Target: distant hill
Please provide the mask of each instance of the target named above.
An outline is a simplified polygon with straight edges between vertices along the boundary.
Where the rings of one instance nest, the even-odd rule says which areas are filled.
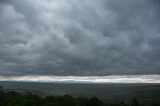
[[[126,100],[128,100],[134,98],[139,98],[145,100],[150,100],[151,98],[156,100],[158,99],[159,101],[160,97],[160,84],[73,84],[55,83],[42,83],[24,82],[0,82],[0,85],[4,87],[5,89],[12,90],[23,91],[27,90],[44,95],[44,94],[49,95],[70,95],[76,97],[91,97],[96,96],[100,98],[105,101]]]
[[[160,85],[148,84],[65,84],[45,83],[13,82],[0,82],[1,87],[0,88],[0,106],[160,106]]]

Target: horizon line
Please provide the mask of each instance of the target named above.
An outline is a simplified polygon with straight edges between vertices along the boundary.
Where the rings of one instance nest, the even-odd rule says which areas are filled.
[[[160,75],[159,75],[153,74],[155,75],[116,75],[100,76],[66,76],[50,75],[31,75],[15,76],[0,76],[0,81],[6,81],[23,82],[36,82],[53,83],[51,82],[56,83],[95,83],[99,84],[108,83],[132,83],[130,84],[135,83],[151,83],[156,84],[160,83]]]

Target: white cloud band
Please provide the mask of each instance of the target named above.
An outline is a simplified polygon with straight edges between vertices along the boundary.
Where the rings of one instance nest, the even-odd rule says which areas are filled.
[[[30,82],[50,82],[67,83],[160,83],[160,75],[130,75],[114,76],[115,75],[111,76],[53,76],[37,75],[29,75],[27,76],[0,76],[0,81],[13,81]]]

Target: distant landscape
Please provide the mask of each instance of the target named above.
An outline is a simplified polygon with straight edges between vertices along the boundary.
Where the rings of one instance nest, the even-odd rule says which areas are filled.
[[[41,97],[52,96],[62,96],[67,95],[71,96],[75,98],[88,98],[96,97],[98,98],[105,103],[115,103],[124,102],[129,105],[132,100],[136,98],[140,103],[141,105],[139,106],[160,106],[160,84],[80,84],[66,83],[68,84],[62,83],[46,83],[26,82],[0,82],[0,84],[6,92],[14,91],[17,92],[24,94],[24,92],[30,92]],[[57,105],[60,106],[62,105]],[[120,105],[115,105],[118,106]]]

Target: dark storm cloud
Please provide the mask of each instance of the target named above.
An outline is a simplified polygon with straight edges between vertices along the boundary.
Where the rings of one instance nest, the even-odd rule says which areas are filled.
[[[67,75],[104,75],[117,74],[115,75],[124,74],[160,74],[159,67],[160,69],[160,55],[159,57],[160,49],[160,22],[159,7],[160,5],[158,0],[153,1],[151,0],[99,0],[68,0],[70,1],[62,0],[46,0],[42,1],[38,0],[6,0],[8,1],[1,0],[0,5],[0,74],[5,75],[22,75],[26,74]]]

